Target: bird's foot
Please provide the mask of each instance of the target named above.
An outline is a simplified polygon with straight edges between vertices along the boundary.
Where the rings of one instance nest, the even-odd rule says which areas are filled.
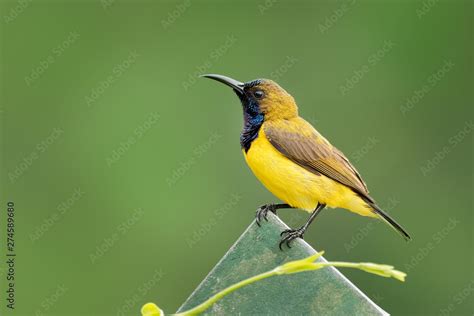
[[[269,211],[275,214],[276,214],[276,205],[274,204],[266,204],[259,207],[256,212],[256,222],[259,227],[261,226],[260,224],[263,218],[266,222],[267,220],[268,222],[267,215]]]
[[[280,250],[283,250],[282,247],[283,244],[286,244],[288,248],[291,248],[290,243],[295,239],[299,238],[303,239],[304,231],[305,233],[305,227],[301,227],[297,229],[288,229],[283,231],[283,232],[279,235],[283,237],[280,242],[279,245]]]

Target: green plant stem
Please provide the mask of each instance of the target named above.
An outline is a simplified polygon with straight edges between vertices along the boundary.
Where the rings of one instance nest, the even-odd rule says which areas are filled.
[[[190,310],[186,311],[182,313],[174,314],[180,316],[196,315],[201,313],[207,309],[216,302],[228,294],[238,289],[255,282],[263,279],[271,277],[277,275],[277,273],[275,270],[271,270],[244,280],[237,283],[226,288],[213,296],[206,301]]]
[[[338,262],[334,261],[336,262],[319,262],[316,264],[326,267],[330,266],[335,267],[341,267],[354,268],[358,269],[360,268],[360,264],[358,263],[342,262]]]

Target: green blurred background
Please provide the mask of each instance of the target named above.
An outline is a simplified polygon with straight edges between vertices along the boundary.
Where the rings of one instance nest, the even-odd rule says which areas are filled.
[[[199,73],[221,73],[243,81],[264,77],[276,80],[296,98],[302,115],[352,160],[367,182],[373,196],[413,234],[414,241],[407,244],[383,224],[338,209],[325,212],[304,236],[317,250],[326,250],[328,260],[387,262],[409,273],[405,284],[355,271],[342,272],[384,309],[393,314],[472,314],[474,298],[472,214],[473,174],[473,42],[472,1],[285,1],[275,0],[220,3],[216,1],[1,1],[1,142],[1,252],[5,252],[6,201],[16,204],[16,310],[6,310],[3,293],[1,315],[137,315],[143,302],[156,301],[165,311],[174,312],[252,221],[257,205],[278,201],[253,177],[240,152],[239,134],[242,123],[241,105],[230,90],[212,81],[196,78]],[[308,214],[298,211],[281,211],[281,218],[294,227],[303,223]],[[1,264],[1,293],[6,290],[5,264]]]

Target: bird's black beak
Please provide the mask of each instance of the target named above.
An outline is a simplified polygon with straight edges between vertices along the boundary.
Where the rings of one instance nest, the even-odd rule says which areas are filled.
[[[212,79],[220,82],[230,87],[240,96],[242,96],[244,92],[243,87],[244,89],[244,83],[238,81],[226,76],[215,74],[205,74],[200,76]]]

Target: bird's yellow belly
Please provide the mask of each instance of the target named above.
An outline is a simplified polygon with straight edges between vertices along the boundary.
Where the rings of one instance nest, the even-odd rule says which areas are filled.
[[[323,175],[317,175],[307,170],[288,159],[277,150],[273,146],[267,139],[264,133],[263,129],[261,129],[257,138],[253,141],[249,150],[244,155],[247,163],[254,174],[264,185],[268,190],[281,200],[294,207],[312,212],[319,202],[331,207],[339,207],[347,209],[364,216],[373,216],[373,214],[367,207],[365,202],[350,189],[339,183]]]

